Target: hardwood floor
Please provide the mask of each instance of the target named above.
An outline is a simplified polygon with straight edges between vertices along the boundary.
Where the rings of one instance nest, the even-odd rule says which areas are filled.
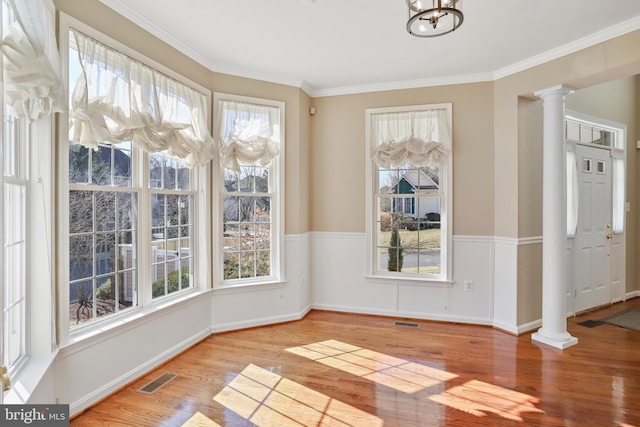
[[[214,335],[72,420],[71,426],[279,426],[350,426],[354,427],[393,426],[640,426],[640,333],[608,324],[590,328],[576,324],[588,319],[598,319],[625,309],[640,309],[640,297],[568,319],[568,331],[580,340],[578,344],[563,351],[531,342],[531,334],[515,337],[488,327],[418,321],[420,327],[395,326],[391,318],[318,311],[311,311],[303,321]],[[177,374],[176,378],[151,395],[136,391],[165,372]]]

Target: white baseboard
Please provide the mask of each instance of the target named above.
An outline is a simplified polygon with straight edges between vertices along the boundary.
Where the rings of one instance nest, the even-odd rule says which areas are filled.
[[[632,299],[630,298],[640,297],[640,290],[635,290],[637,291],[634,291],[626,293],[625,298],[625,300]]]
[[[342,306],[326,304],[313,304],[312,309],[350,313],[363,314],[390,317],[406,318],[444,322],[461,323],[472,325],[486,325],[491,326],[492,324],[490,319],[463,316],[446,316],[407,311],[382,310],[376,309],[369,309],[360,307]]]
[[[542,326],[542,320],[540,319],[521,325],[511,325],[500,322],[494,321],[492,324],[493,327],[497,329],[508,333],[514,335],[518,336],[538,329]]]
[[[536,330],[542,327],[542,319],[540,319],[521,325],[520,324],[517,328],[517,335],[519,335]]]
[[[265,317],[261,318],[238,322],[232,322],[214,325],[211,332],[216,333],[225,332],[256,327],[276,324],[299,320],[305,317],[311,309],[311,305],[308,305],[299,312],[280,316]]]

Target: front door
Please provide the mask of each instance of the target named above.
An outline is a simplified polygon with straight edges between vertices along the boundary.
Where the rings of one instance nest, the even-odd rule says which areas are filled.
[[[610,150],[590,146],[576,145],[576,154],[578,162],[579,197],[577,231],[574,242],[575,290],[575,312],[579,312],[611,302],[611,272],[612,200],[611,157]]]

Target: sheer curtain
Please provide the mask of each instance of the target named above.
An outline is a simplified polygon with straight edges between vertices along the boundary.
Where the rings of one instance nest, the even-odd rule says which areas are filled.
[[[182,159],[190,167],[205,165],[214,155],[214,143],[207,126],[207,96],[107,46],[72,28],[73,41],[77,49],[82,71],[76,83],[72,96],[70,118],[70,140],[95,149],[99,142],[119,143],[128,139],[149,153],[165,151],[170,155]]]
[[[386,169],[408,165],[416,167],[436,167],[449,152],[451,148],[451,126],[447,118],[447,110],[442,109],[373,114],[371,118],[371,138],[377,145],[374,149],[373,157],[378,166]]]
[[[579,198],[579,183],[578,176],[577,157],[575,151],[569,149],[566,153],[566,170],[567,200],[567,237],[574,237],[576,234],[578,218]]]
[[[55,34],[55,6],[51,0],[14,0],[8,3],[13,5],[13,22],[3,29],[1,49],[4,56],[4,88],[5,104],[10,114],[17,118],[24,118],[29,122],[66,110],[63,84],[61,78],[60,67]]]
[[[220,159],[222,166],[226,169],[236,172],[240,172],[240,164],[267,166],[279,154],[280,120],[280,111],[277,107],[230,100],[221,100],[219,107],[222,113],[219,131]]]
[[[613,190],[613,196],[612,200],[613,206],[613,232],[618,233],[622,233],[624,230],[625,202],[625,179],[624,160],[620,158],[612,158],[613,166],[612,170]]]

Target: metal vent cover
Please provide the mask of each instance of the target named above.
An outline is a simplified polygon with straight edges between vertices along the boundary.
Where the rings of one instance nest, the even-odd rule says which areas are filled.
[[[144,386],[137,391],[146,394],[151,394],[155,392],[162,387],[174,379],[179,375],[170,373],[165,373],[160,376]]]
[[[414,322],[400,321],[395,321],[392,323],[396,326],[401,326],[414,328],[418,328],[420,327],[419,323]]]

